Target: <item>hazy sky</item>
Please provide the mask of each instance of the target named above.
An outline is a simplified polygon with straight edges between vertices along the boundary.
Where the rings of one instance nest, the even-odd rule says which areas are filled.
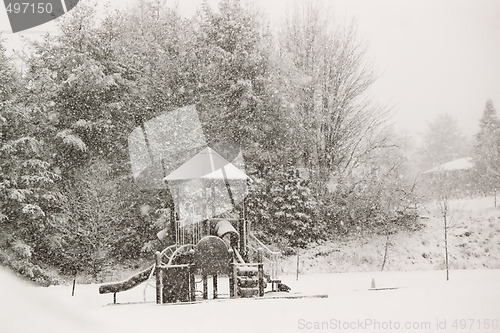
[[[373,62],[379,77],[370,92],[379,102],[392,106],[395,114],[393,121],[400,130],[414,134],[422,133],[428,123],[439,113],[450,113],[458,119],[458,124],[467,134],[472,135],[477,131],[478,122],[488,98],[492,99],[496,109],[500,114],[500,1],[496,0],[324,0],[332,7],[337,19],[348,21],[355,18],[359,27],[359,37],[368,43],[369,56]],[[21,35],[32,37],[54,29],[54,24],[49,23],[17,34],[12,35],[5,10],[0,8],[0,29],[7,40],[9,49],[22,49]],[[286,8],[293,4],[294,0],[253,0],[265,12],[273,23],[282,19]],[[182,13],[189,17],[202,0],[180,0],[179,5]],[[110,0],[112,7],[125,8],[135,0]]]

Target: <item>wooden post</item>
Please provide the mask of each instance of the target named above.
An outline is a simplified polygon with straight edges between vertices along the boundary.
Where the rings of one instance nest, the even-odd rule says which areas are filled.
[[[216,215],[215,198],[215,188],[213,184],[211,184],[211,213],[212,215],[210,216],[215,217]]]
[[[264,296],[264,279],[263,260],[263,255],[264,251],[262,248],[258,248],[257,254],[258,268],[259,289],[259,295],[260,297]]]
[[[190,295],[190,301],[194,302],[195,300],[195,287],[196,289],[195,282],[194,265],[190,265],[189,268],[189,277]]]
[[[243,244],[242,235],[243,233],[242,228],[242,220],[240,215],[237,221],[237,229],[239,237],[238,248],[239,254],[242,255],[242,242]]]
[[[75,275],[73,280],[72,291],[72,296],[74,296],[75,292],[76,279],[76,275]]]
[[[171,204],[172,206],[170,208],[170,234],[171,236],[170,238],[175,244],[176,240],[176,224],[177,222],[175,208],[175,203],[173,199],[173,195],[171,193]]]
[[[202,187],[202,201],[201,199],[202,206],[202,210],[203,236],[209,235],[210,231],[209,229],[208,220],[207,215],[208,217],[207,210],[207,196],[206,185],[205,180],[203,180]]]
[[[208,280],[207,275],[203,275],[202,279],[203,281],[203,299],[208,299]]]
[[[213,298],[216,299],[218,298],[218,294],[217,281],[218,283],[217,279],[217,277],[218,279],[217,274],[216,274],[212,276],[213,284]]]
[[[230,258],[229,261],[228,265],[229,269],[229,288],[230,298],[234,298],[235,296],[235,292],[234,283],[235,279],[234,272],[234,268],[233,257],[234,253],[233,249],[229,249]]]
[[[233,262],[232,267],[233,273],[232,271],[233,279],[233,288],[234,298],[236,298],[240,297],[240,294],[238,290],[238,281],[237,268],[237,264]]]
[[[244,214],[243,215],[243,220],[242,218],[243,228],[243,257],[246,262],[248,262],[248,255],[247,246],[248,242],[247,235],[247,231],[246,220]]]
[[[175,244],[179,244],[184,245],[180,243],[180,224],[179,217],[180,211],[179,207],[175,206],[174,205],[175,209]],[[175,188],[175,190],[177,198],[179,198],[180,194],[179,188]]]
[[[113,293],[113,304],[116,304],[116,293],[117,292]]]
[[[155,258],[156,266],[155,264],[156,278],[156,304],[163,304],[163,279],[161,267],[161,253],[162,252],[158,251],[155,254]]]
[[[246,233],[245,228],[245,221],[240,214],[240,218],[238,219],[238,223],[239,243],[239,251],[241,255],[245,262],[248,262],[247,251]]]

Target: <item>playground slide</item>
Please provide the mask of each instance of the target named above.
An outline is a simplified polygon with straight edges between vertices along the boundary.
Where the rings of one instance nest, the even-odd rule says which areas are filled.
[[[99,288],[99,294],[122,292],[128,290],[136,286],[145,281],[149,278],[154,267],[154,265],[149,267],[132,276],[126,280],[118,282],[101,285]]]
[[[126,280],[118,282],[105,284],[99,287],[99,294],[123,292],[130,289],[140,284],[148,279],[154,272],[155,265],[151,265],[151,266],[130,277]],[[223,220],[218,222],[215,229],[218,237],[222,239],[228,238],[228,244],[234,244],[237,240],[238,233],[234,227],[226,220]],[[176,245],[172,245],[162,251],[162,256],[165,255],[169,258],[175,255],[177,247]],[[243,259],[233,245],[233,248],[237,257],[240,262],[244,263]]]

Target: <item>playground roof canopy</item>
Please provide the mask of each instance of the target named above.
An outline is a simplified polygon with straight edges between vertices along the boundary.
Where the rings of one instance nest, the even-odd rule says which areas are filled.
[[[200,179],[215,180],[249,180],[250,178],[242,171],[225,159],[210,147],[206,147],[201,151],[172,172],[164,178],[164,181],[174,181]]]

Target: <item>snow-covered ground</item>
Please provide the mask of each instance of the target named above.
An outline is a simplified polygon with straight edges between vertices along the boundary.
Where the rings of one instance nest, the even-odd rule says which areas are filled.
[[[414,233],[399,233],[391,238],[386,271],[378,273],[383,255],[385,238],[376,236],[338,243],[326,243],[304,250],[300,258],[300,274],[297,282],[295,274],[296,257],[285,258],[280,279],[292,288],[292,293],[304,296],[328,294],[327,298],[208,300],[192,304],[154,305],[154,287],[147,288],[144,303],[144,284],[125,292],[117,294],[117,305],[113,305],[113,294],[99,295],[97,284],[76,284],[75,296],[71,297],[71,284],[45,288],[32,286],[20,280],[5,269],[0,268],[0,333],[49,332],[211,332],[316,332],[320,331],[347,332],[500,332],[500,208],[493,205],[493,201],[490,197],[450,201],[450,220],[454,225],[449,234],[450,281],[446,281],[446,272],[442,270],[444,257],[442,220],[436,205],[429,204],[425,212],[424,228]],[[131,272],[124,270],[116,271],[116,276],[107,276],[106,281],[113,281],[128,277],[141,268],[131,268]],[[219,278],[219,292],[228,295],[227,278]],[[372,280],[378,290],[371,290]]]
[[[493,197],[482,197],[470,199],[454,199],[449,201],[449,210],[447,218],[450,228],[448,234],[448,245],[450,268],[455,269],[500,269],[500,198],[495,208]],[[385,269],[390,271],[435,270],[445,269],[444,260],[445,256],[444,245],[444,228],[442,216],[438,203],[431,202],[424,205],[419,212],[422,218],[420,222],[423,226],[419,231],[402,231],[391,236]],[[311,246],[307,249],[300,251],[300,271],[310,273],[350,272],[359,271],[379,271],[383,262],[386,240],[385,235],[368,235],[359,235],[337,241],[330,241],[323,244]],[[296,271],[296,255],[283,259],[281,266],[282,271],[287,272],[291,274]]]
[[[372,273],[367,272],[300,275],[297,282],[295,276],[281,277],[291,288],[293,292],[305,295],[327,294],[329,298],[209,300],[193,304],[157,305],[152,302],[143,303],[143,285],[117,295],[117,301],[125,304],[112,305],[112,294],[99,295],[97,285],[76,285],[75,296],[71,297],[71,286],[34,287],[23,282],[3,268],[0,272],[1,291],[0,332],[15,332],[236,332],[305,332],[309,331],[372,332],[382,331],[397,332],[405,331],[426,332],[500,332],[500,270],[455,270],[450,272],[450,281],[445,281],[445,271],[382,272]],[[226,279],[220,279],[220,293],[227,293]],[[149,301],[154,300],[154,289],[149,287],[147,294]],[[372,279],[380,290],[371,290]]]

